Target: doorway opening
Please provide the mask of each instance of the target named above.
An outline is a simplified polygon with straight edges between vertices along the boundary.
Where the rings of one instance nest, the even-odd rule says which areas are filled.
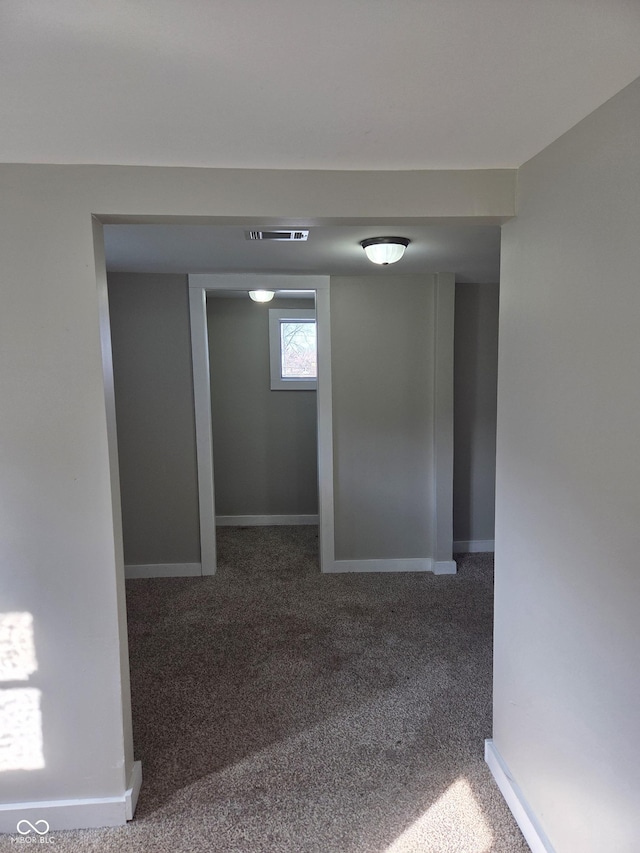
[[[329,276],[227,275],[189,275],[189,285],[199,501],[202,575],[215,574],[218,565],[216,526],[253,526],[318,523],[320,571],[330,571],[334,563],[332,429]],[[281,307],[306,312],[315,299],[315,322],[317,342],[316,390],[273,388],[272,368],[239,332],[238,322],[249,317],[251,326],[263,337],[263,352],[269,340],[269,318],[264,306],[249,302],[248,291],[270,289],[278,294]],[[317,461],[317,504],[312,493],[316,492],[315,481],[293,483],[274,486],[280,460],[304,459],[307,470],[314,454]],[[287,414],[305,423],[303,446],[292,453],[283,434]],[[232,351],[244,369],[225,372],[225,361]],[[309,437],[310,415],[315,408],[316,435]],[[260,398],[270,404],[256,409],[255,402]],[[216,324],[221,334],[217,341],[211,333]],[[255,411],[263,412],[261,424],[256,421]],[[228,457],[220,443],[227,444]],[[299,512],[284,511],[296,506]],[[214,452],[214,435],[219,439]],[[298,396],[298,406],[290,395]],[[219,473],[216,480],[216,458]]]
[[[217,566],[215,521],[216,517],[213,446],[211,420],[209,346],[206,317],[207,294],[216,288],[244,290],[268,288],[271,283],[267,280],[270,276],[230,274],[226,275],[189,275],[189,298],[191,321],[191,345],[193,354],[194,388],[196,399],[198,477],[202,542],[202,561],[201,574],[213,574]],[[329,323],[329,276],[286,276],[288,285],[294,289],[313,289],[316,293],[318,316],[319,359],[318,382],[318,476],[320,497],[318,511],[320,526],[320,551],[322,571],[381,571],[386,569],[377,564],[354,568],[335,558],[334,541],[332,420],[331,415],[331,373]],[[453,290],[453,275],[448,282],[440,275],[442,290]],[[277,275],[271,286],[275,289],[283,289],[281,275]],[[393,566],[394,571],[407,570],[403,562],[402,569]],[[105,380],[105,390],[109,391],[109,384]],[[449,318],[453,307],[451,303],[448,313]],[[309,281],[318,278],[314,285]],[[339,306],[336,298],[333,305]]]
[[[268,291],[272,298],[267,302],[255,302],[246,291],[209,291],[206,304],[209,352],[216,529],[216,555],[219,571],[240,561],[267,567],[289,562],[302,549],[307,567],[319,571],[318,538],[317,368],[315,291]]]

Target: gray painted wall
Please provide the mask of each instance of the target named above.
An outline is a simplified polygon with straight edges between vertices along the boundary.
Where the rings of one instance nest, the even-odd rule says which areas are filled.
[[[200,556],[196,460],[187,276],[109,273],[108,280],[123,524],[124,556],[126,564],[182,563],[199,562]]]
[[[270,386],[269,357],[269,308],[313,308],[313,300],[277,299],[267,304],[257,304],[248,299],[215,297],[207,300],[207,316],[210,352],[216,515],[318,514],[317,439],[316,391],[271,391]]]
[[[199,538],[187,288],[185,276],[113,273],[108,275],[114,364],[123,515],[125,560],[127,564],[198,562]],[[317,425],[315,392],[271,392],[268,379],[268,308],[245,300],[215,298],[208,301],[211,359],[216,505],[218,515],[317,514]],[[457,285],[456,289],[454,513],[454,540],[493,540],[495,464],[495,388],[496,384],[498,285]],[[418,400],[417,386],[411,380],[403,393],[395,377],[408,371],[378,344],[389,336],[391,320],[382,281],[375,277],[376,287],[346,288],[346,279],[333,278],[334,371],[336,419],[360,402],[357,394],[369,394],[367,419],[379,418],[382,424],[390,417],[389,394],[407,393]],[[361,499],[341,491],[335,495],[343,512],[348,504],[352,513],[342,527],[344,555],[351,553],[346,541],[354,535],[355,506]],[[368,346],[364,373],[373,386],[368,391],[353,372]],[[356,434],[342,464],[367,452]],[[364,539],[380,534],[380,507]],[[349,295],[358,293],[368,305],[369,321]],[[340,489],[357,489],[361,474],[352,474]],[[276,305],[309,307],[310,302],[278,299]],[[409,358],[410,351],[395,349],[398,359]],[[399,516],[404,520],[417,511],[405,509]],[[412,312],[412,294],[402,310]],[[401,519],[397,535],[407,537]],[[396,458],[398,447],[385,457]],[[399,277],[408,285],[412,277]],[[401,287],[398,299],[407,297]],[[337,444],[343,451],[344,437]]]
[[[639,783],[640,633],[640,452],[639,339],[640,297],[640,79],[599,109],[521,168],[518,183],[518,217],[503,229],[498,403],[494,732],[495,743],[558,853],[636,853],[640,837]]]
[[[494,540],[496,402],[497,384],[499,285],[458,284],[456,288],[454,354],[454,541]]]
[[[433,555],[434,532],[427,521],[432,518],[433,442],[433,330],[434,284],[432,276],[399,276],[380,275],[368,277],[331,277],[331,331],[334,437],[335,538],[337,559],[410,558]]]
[[[29,682],[42,692],[42,722],[46,767],[42,769],[0,773],[0,801],[7,803],[125,796],[131,746],[127,721],[126,618],[123,596],[124,575],[114,512],[119,502],[119,485],[109,441],[113,389],[102,359],[109,357],[107,337],[101,341],[100,324],[105,325],[103,282],[97,273],[92,214],[137,218],[213,217],[217,223],[231,217],[268,224],[297,218],[319,222],[342,219],[390,221],[395,217],[499,217],[513,214],[515,173],[511,170],[467,172],[300,172],[296,171],[0,164],[0,255],[2,259],[3,291],[0,318],[0,391],[3,403],[0,433],[4,493],[10,495],[3,507],[0,563],[3,609],[33,614],[38,669]]]

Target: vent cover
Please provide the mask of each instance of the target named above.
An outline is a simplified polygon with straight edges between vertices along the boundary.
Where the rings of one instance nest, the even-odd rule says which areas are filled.
[[[253,230],[245,232],[246,240],[253,240],[282,241],[306,241],[308,238],[309,231],[293,230],[272,230],[266,231]]]

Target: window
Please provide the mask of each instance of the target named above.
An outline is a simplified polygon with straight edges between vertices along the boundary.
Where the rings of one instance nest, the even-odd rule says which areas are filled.
[[[271,384],[271,390],[315,390],[317,386],[317,359],[315,310],[311,309],[269,309],[269,329]]]

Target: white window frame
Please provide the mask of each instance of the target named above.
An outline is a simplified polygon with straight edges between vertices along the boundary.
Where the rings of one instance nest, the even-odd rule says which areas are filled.
[[[308,391],[317,389],[317,378],[283,378],[281,374],[282,359],[281,344],[281,321],[293,321],[316,322],[316,309],[271,308],[269,312],[269,337],[270,359],[270,372],[271,390],[304,390]]]

